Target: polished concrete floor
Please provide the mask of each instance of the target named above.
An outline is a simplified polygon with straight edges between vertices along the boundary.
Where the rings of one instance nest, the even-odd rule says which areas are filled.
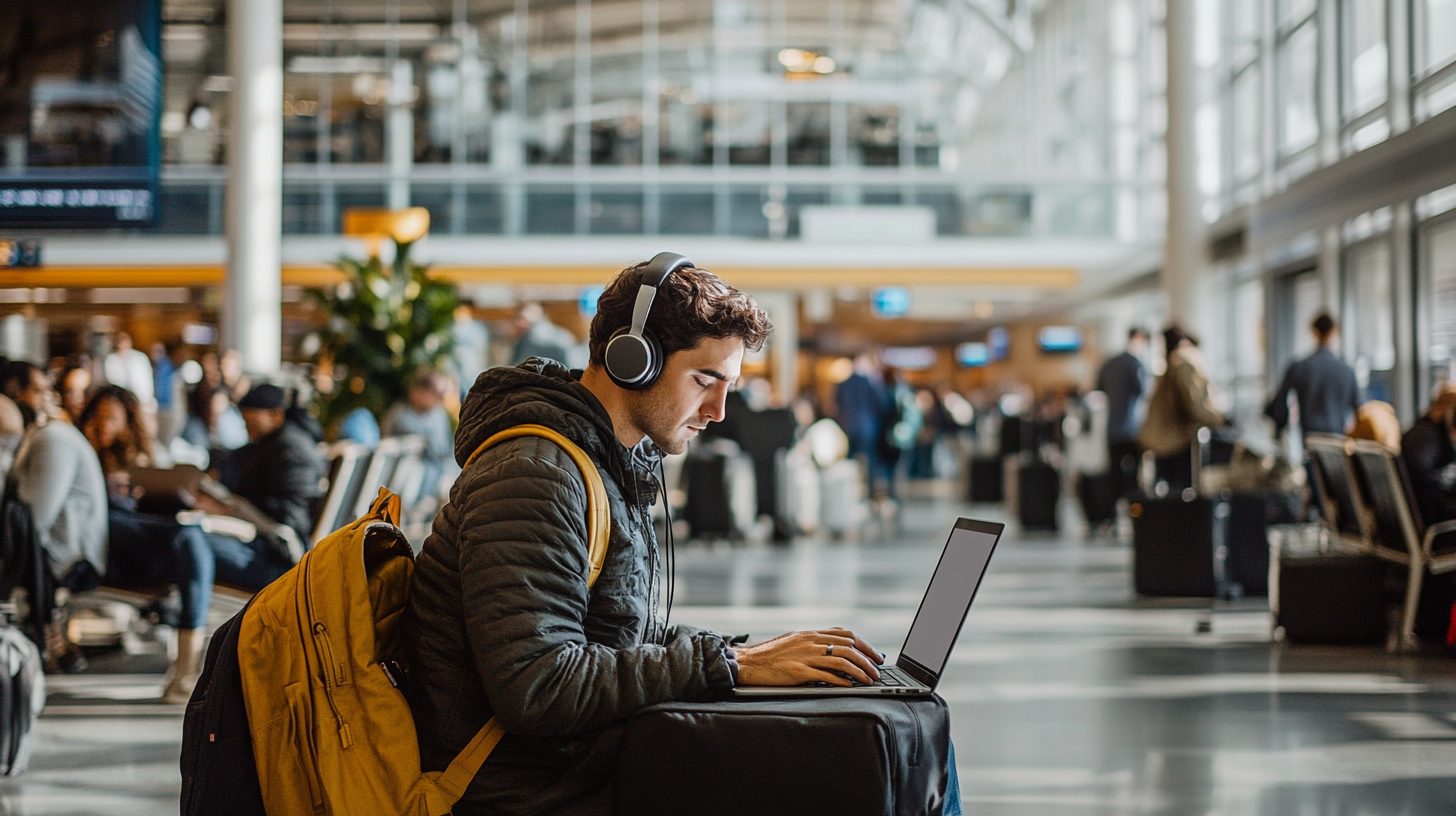
[[[1012,531],[1001,544],[939,691],[949,701],[967,814],[1062,816],[1089,814],[1364,816],[1456,813],[1456,657],[1393,657],[1378,649],[1289,647],[1269,642],[1269,612],[1257,599],[1228,605],[1141,602],[1130,597],[1128,548],[1069,530],[1060,536],[1022,536]],[[897,649],[955,515],[999,519],[999,509],[925,500],[907,505],[898,531],[847,542],[805,540],[788,547],[683,546],[679,554],[676,620],[762,638],[788,629],[848,625],[889,653]],[[150,703],[160,688],[158,655],[98,666],[123,673],[54,678],[31,769],[19,779],[0,782],[0,814],[152,814],[176,811],[181,710]]]

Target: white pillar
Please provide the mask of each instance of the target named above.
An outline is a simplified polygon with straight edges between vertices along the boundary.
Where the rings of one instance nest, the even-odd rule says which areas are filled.
[[[1204,265],[1205,255],[1200,191],[1197,180],[1197,160],[1195,118],[1197,103],[1197,68],[1195,62],[1195,8],[1192,2],[1168,2],[1166,15],[1167,105],[1166,156],[1167,223],[1161,282],[1168,299],[1170,319],[1187,325],[1196,318],[1194,302],[1195,282]]]
[[[282,0],[228,0],[229,53],[234,81],[230,125],[227,239],[229,252],[223,320],[224,344],[241,352],[245,371],[256,373],[277,372],[281,362],[281,272],[282,104]]]
[[[759,291],[752,294],[760,307],[766,311],[774,327],[766,350],[771,360],[771,383],[776,400],[785,406],[798,396],[798,354],[799,350],[798,295],[791,291]]]
[[[392,209],[404,209],[410,207],[410,183],[409,174],[412,166],[414,147],[414,118],[413,109],[414,83],[412,63],[404,59],[397,59],[392,66],[388,104],[386,140],[390,178],[388,196],[388,206]]]

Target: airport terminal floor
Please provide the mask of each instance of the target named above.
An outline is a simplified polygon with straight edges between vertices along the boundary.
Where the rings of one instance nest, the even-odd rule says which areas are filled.
[[[965,625],[939,691],[949,703],[965,811],[992,816],[1109,814],[1363,816],[1456,813],[1456,664],[1447,657],[1393,656],[1378,648],[1290,647],[1269,642],[1269,610],[1260,598],[1211,606],[1171,605],[1131,599],[1128,546],[1103,538],[1084,538],[1070,503],[1061,535],[1025,535],[1010,525]],[[847,542],[804,538],[787,547],[686,545],[679,553],[676,620],[757,637],[834,623],[851,627],[887,652],[897,649],[956,516],[1000,520],[1001,508],[922,498],[906,502],[899,530]],[[164,667],[160,654],[98,661],[92,674],[52,678],[30,772],[0,785],[0,814],[161,814],[177,807],[182,709],[154,704]]]

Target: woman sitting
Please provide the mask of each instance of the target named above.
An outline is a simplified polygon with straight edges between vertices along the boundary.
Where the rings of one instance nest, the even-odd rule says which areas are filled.
[[[178,656],[163,700],[184,704],[189,698],[200,668],[201,649],[214,581],[250,591],[258,591],[289,568],[267,550],[228,536],[206,533],[200,527],[180,524],[173,515],[138,509],[138,498],[147,499],[144,504],[193,504],[193,496],[141,497],[131,487],[129,469],[152,464],[151,445],[137,397],[120,386],[107,386],[96,393],[81,414],[78,425],[99,456],[108,487],[110,544],[106,584],[122,588],[153,589],[159,586],[175,584],[181,592],[182,612],[178,628]]]

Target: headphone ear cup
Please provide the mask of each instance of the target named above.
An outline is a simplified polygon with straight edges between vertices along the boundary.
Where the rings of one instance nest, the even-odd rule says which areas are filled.
[[[620,387],[630,390],[641,390],[656,377],[651,375],[654,363],[654,351],[655,341],[645,337],[641,338],[631,335],[629,328],[624,327],[613,334],[607,345],[604,356],[604,366],[610,378]],[[655,347],[660,351],[660,346]]]

